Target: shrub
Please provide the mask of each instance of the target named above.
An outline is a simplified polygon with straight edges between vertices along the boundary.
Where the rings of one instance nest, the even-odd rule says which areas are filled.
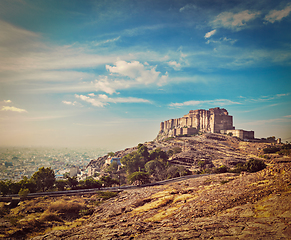
[[[39,220],[43,222],[47,221],[48,222],[56,221],[57,222],[63,222],[63,221],[59,216],[54,213],[43,213],[40,218]]]
[[[214,173],[225,173],[229,170],[228,169],[225,165],[223,165],[218,168],[214,169]]]
[[[167,179],[169,179],[183,176],[188,175],[192,174],[191,173],[189,170],[182,166],[177,166],[174,165],[170,166],[167,170]]]
[[[85,208],[84,204],[82,204],[75,202],[70,202],[62,200],[61,200],[54,202],[48,207],[47,212],[52,213],[72,213],[79,214],[80,210]]]
[[[264,148],[263,151],[265,154],[270,153],[275,153],[281,150],[279,149],[281,148],[274,146],[266,148]]]
[[[256,159],[253,159],[249,160],[249,161],[245,163],[246,170],[249,172],[256,172],[261,170],[265,168],[266,166],[266,164],[261,160]]]
[[[18,193],[19,196],[23,198],[26,198],[29,193],[30,193],[29,189],[25,188],[21,188]]]

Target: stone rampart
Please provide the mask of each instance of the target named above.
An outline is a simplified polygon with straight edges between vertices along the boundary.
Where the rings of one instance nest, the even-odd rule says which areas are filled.
[[[166,120],[168,121],[161,122],[160,127],[160,133],[169,132],[175,136],[181,134],[190,134],[189,132],[192,131],[193,134],[198,131],[205,132],[218,133],[222,130],[234,129],[233,124],[232,116],[228,115],[227,109],[212,108],[208,110],[201,109],[197,110],[192,110],[181,118]],[[187,128],[189,130],[183,130]],[[183,133],[187,131],[188,133]],[[172,130],[177,129],[174,131]]]

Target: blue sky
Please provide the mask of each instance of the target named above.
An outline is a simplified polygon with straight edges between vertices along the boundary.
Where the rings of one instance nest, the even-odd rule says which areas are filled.
[[[116,150],[136,145],[141,142],[150,141],[156,137],[161,121],[181,117],[191,110],[218,107],[226,108],[234,118],[234,124],[237,129],[255,130],[255,137],[275,136],[291,142],[291,30],[291,1],[264,1],[162,0],[131,1],[127,0],[89,1],[71,1],[0,0],[0,146],[82,146],[105,147],[111,150]]]

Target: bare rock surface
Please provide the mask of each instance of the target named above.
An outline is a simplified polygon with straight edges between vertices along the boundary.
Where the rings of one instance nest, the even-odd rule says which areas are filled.
[[[140,188],[124,191],[117,196],[96,207],[95,212],[85,224],[74,229],[50,232],[45,235],[33,238],[37,239],[196,239],[291,239],[291,164],[288,162],[271,164],[265,169],[259,172],[250,174],[244,173],[239,175],[230,173],[210,175],[159,186]]]

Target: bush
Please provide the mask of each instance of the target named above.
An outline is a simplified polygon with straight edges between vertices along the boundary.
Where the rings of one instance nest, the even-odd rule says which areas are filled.
[[[40,218],[39,220],[43,222],[50,222],[54,221],[59,222],[63,222],[63,221],[57,214],[53,213],[43,213]]]
[[[214,173],[224,173],[228,172],[228,168],[224,165],[223,165],[218,168],[214,169]]]
[[[177,166],[173,165],[171,166],[167,169],[167,179],[169,179],[183,176],[188,175],[189,175],[192,173],[184,167],[182,166]]]
[[[128,176],[128,179],[129,183],[133,183],[137,181],[139,185],[140,184],[150,183],[148,182],[150,182],[149,178],[149,174],[144,172],[136,172],[132,173],[132,174]]]
[[[249,172],[256,172],[261,170],[267,167],[266,166],[266,165],[262,160],[252,159],[250,160],[249,161],[245,163],[246,170]]]
[[[66,184],[67,186],[68,181],[66,180],[57,180],[55,183],[56,188],[57,186],[58,191],[64,191],[65,189]]]
[[[86,209],[86,206],[83,204],[76,202],[69,202],[64,200],[61,200],[54,202],[50,205],[45,213],[47,214],[52,213],[52,214],[56,213],[60,214],[64,217],[71,217],[75,218],[78,217],[81,210]]]
[[[281,150],[279,147],[273,146],[272,147],[264,148],[263,151],[265,154],[270,153],[275,153]]]

